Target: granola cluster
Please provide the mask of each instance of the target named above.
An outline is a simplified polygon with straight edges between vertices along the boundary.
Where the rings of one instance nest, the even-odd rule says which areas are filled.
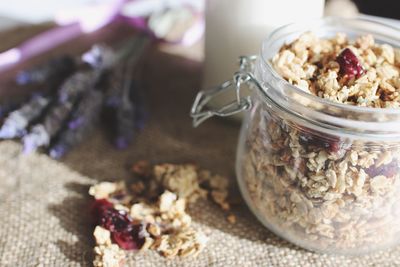
[[[285,79],[308,93],[336,102],[353,105],[380,108],[400,108],[400,50],[387,44],[376,44],[372,35],[364,35],[357,38],[355,42],[350,42],[345,34],[339,32],[333,39],[321,39],[311,32],[307,32],[290,44],[283,46],[279,52],[272,60],[272,64],[275,70]]]
[[[96,243],[96,247],[94,249],[95,254],[95,258],[93,264],[97,267],[118,267],[123,265],[125,256],[124,252],[115,244],[111,243],[111,235],[109,231],[99,226],[96,226],[94,233]]]
[[[94,234],[96,241],[94,267],[118,267],[123,265],[124,259],[124,250],[145,250],[150,249],[158,252],[163,256],[168,258],[192,256],[198,255],[207,243],[208,237],[200,230],[192,227],[192,219],[186,210],[187,205],[209,195],[215,202],[225,210],[229,210],[228,197],[228,181],[225,177],[217,175],[211,175],[209,171],[198,169],[195,165],[189,164],[183,165],[163,164],[152,166],[145,161],[141,161],[134,165],[132,169],[135,174],[135,181],[129,185],[124,182],[102,182],[91,187],[88,193],[95,198],[93,211],[94,217],[98,225],[95,229]],[[232,214],[227,217],[229,221],[236,220]]]
[[[245,197],[265,224],[274,231],[295,243],[311,249],[347,253],[364,251],[386,247],[398,242],[400,231],[400,167],[400,143],[394,143],[344,139],[315,131],[282,117],[260,100],[255,99],[246,135],[240,176]],[[400,56],[399,51],[388,45],[378,45],[370,35],[359,37],[353,45],[342,33],[331,39],[319,39],[311,33],[306,33],[292,43],[284,46],[272,60],[273,67],[289,82],[314,95],[337,102],[346,104],[373,107],[399,107],[400,77],[399,78]]]

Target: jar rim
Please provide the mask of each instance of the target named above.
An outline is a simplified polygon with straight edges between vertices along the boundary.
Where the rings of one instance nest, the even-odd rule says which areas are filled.
[[[344,27],[360,36],[362,32],[357,27],[364,23],[373,25],[379,28],[384,28],[387,32],[394,32],[388,36],[381,32],[370,32],[375,38],[378,33],[385,41],[399,44],[396,48],[400,48],[400,39],[396,39],[394,33],[400,36],[400,28],[372,19],[359,16],[355,18],[347,18],[329,17],[288,24],[278,28],[269,34],[263,42],[259,63],[263,69],[264,73],[268,73],[269,78],[265,79],[262,74],[258,75],[258,79],[262,80],[261,84],[266,83],[267,85],[263,87],[262,93],[279,106],[289,100],[293,101],[290,106],[290,110],[298,108],[305,112],[304,105],[297,103],[293,97],[297,97],[310,102],[315,106],[325,107],[327,109],[338,111],[338,114],[334,114],[323,112],[326,115],[334,115],[340,120],[339,114],[353,114],[349,117],[361,117],[354,114],[362,115],[361,118],[371,115],[371,118],[359,121],[365,123],[375,122],[382,126],[382,123],[390,123],[390,126],[400,126],[400,108],[378,108],[357,106],[334,102],[308,93],[291,84],[280,75],[279,75],[270,62],[271,58],[269,49],[274,46],[277,38],[281,38],[290,35],[295,39],[303,32],[316,30],[322,32],[324,27],[329,27],[333,29],[333,26],[340,27]],[[315,112],[321,111],[309,107],[308,112]],[[285,94],[278,87],[286,90],[290,95]],[[354,24],[354,28],[348,27]],[[340,123],[338,120],[335,124]],[[355,127],[360,127],[360,125],[354,126]],[[369,125],[373,128],[376,126]],[[290,94],[293,94],[291,99]]]

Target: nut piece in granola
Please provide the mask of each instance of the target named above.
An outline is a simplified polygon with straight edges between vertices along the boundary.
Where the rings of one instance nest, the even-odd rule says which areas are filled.
[[[116,244],[112,244],[111,239],[111,232],[99,226],[96,226],[94,233],[95,240],[97,245],[94,249],[95,254],[95,258],[93,263],[95,267],[119,267],[123,266],[125,257],[125,253]]]
[[[111,235],[110,231],[100,226],[96,226],[95,230],[94,231],[94,235],[96,242],[96,244],[101,245],[107,245],[111,244]]]
[[[196,166],[191,164],[183,165],[161,164],[154,166],[154,172],[155,180],[159,182],[164,188],[173,192],[176,192],[179,197],[186,198],[189,203],[195,202],[199,197],[205,197],[207,193],[204,189],[200,188],[198,180],[198,172]]]
[[[89,190],[89,195],[93,196],[96,199],[104,199],[109,198],[112,194],[124,189],[125,185],[123,182],[116,183],[110,182],[101,182],[101,183],[91,186]]]

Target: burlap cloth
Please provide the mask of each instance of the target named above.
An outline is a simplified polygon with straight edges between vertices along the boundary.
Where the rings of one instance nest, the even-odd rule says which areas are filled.
[[[193,129],[188,114],[195,91],[199,86],[201,74],[201,64],[155,51],[151,53],[145,67],[144,81],[150,117],[144,131],[138,135],[134,144],[126,151],[115,151],[99,129],[61,162],[54,161],[43,154],[21,155],[21,144],[11,141],[0,142],[0,267],[31,266],[90,266],[93,257],[92,248],[94,244],[92,236],[93,227],[89,222],[87,205],[90,199],[87,193],[89,185],[101,180],[129,179],[128,165],[139,159],[146,159],[156,162],[196,162],[201,166],[231,177],[233,186],[236,187],[234,172],[235,151],[239,126],[231,122],[215,119],[209,121],[197,129]],[[210,238],[207,248],[195,259],[166,260],[154,252],[137,253],[131,252],[127,253],[127,266],[151,266],[344,266],[400,266],[400,247],[390,250],[361,257],[328,256],[309,252],[292,245],[276,236],[262,226],[250,212],[244,204],[234,209],[238,221],[233,225],[227,223],[224,213],[214,205],[205,201],[190,208],[196,226],[203,229]]]

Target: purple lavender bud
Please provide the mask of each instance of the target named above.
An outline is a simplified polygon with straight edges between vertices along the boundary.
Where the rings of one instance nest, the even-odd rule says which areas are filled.
[[[122,149],[126,149],[129,145],[129,141],[124,137],[122,136],[120,136],[116,138],[115,143],[116,144],[114,144],[116,148],[122,150]]]
[[[48,132],[45,126],[41,124],[37,124],[30,130],[29,134],[25,135],[22,139],[24,146],[24,153],[30,153],[34,151],[36,151],[37,148],[49,143],[51,139],[51,135]]]
[[[33,121],[39,117],[50,103],[50,98],[41,96],[33,96],[30,101],[22,106],[18,109],[10,113],[4,122],[4,123],[0,129],[0,138],[6,139],[10,139],[14,138],[19,137],[24,133],[27,126]]]
[[[57,80],[61,80],[73,73],[77,67],[74,59],[69,56],[66,55],[52,59],[45,63],[41,65],[36,66],[32,69],[23,71],[17,74],[16,79],[17,84],[21,85],[34,84],[53,82],[56,82]]]
[[[71,119],[68,123],[68,128],[73,130],[76,129],[84,124],[85,122],[84,118],[80,117],[75,118]]]
[[[30,138],[25,140],[24,139],[23,154],[29,154],[33,152],[34,150],[35,145],[34,144],[32,139]]]
[[[69,149],[70,148],[62,144],[57,144],[52,147],[49,153],[50,157],[54,158],[55,159],[59,159],[63,157]]]
[[[25,135],[22,140],[24,145],[23,149],[23,153],[28,154],[34,151],[43,144],[49,143],[50,139],[50,137],[43,125],[35,125],[28,135]]]
[[[30,81],[30,76],[28,72],[27,71],[23,71],[19,73],[18,73],[16,77],[16,83],[19,85],[25,85],[29,83]]]

